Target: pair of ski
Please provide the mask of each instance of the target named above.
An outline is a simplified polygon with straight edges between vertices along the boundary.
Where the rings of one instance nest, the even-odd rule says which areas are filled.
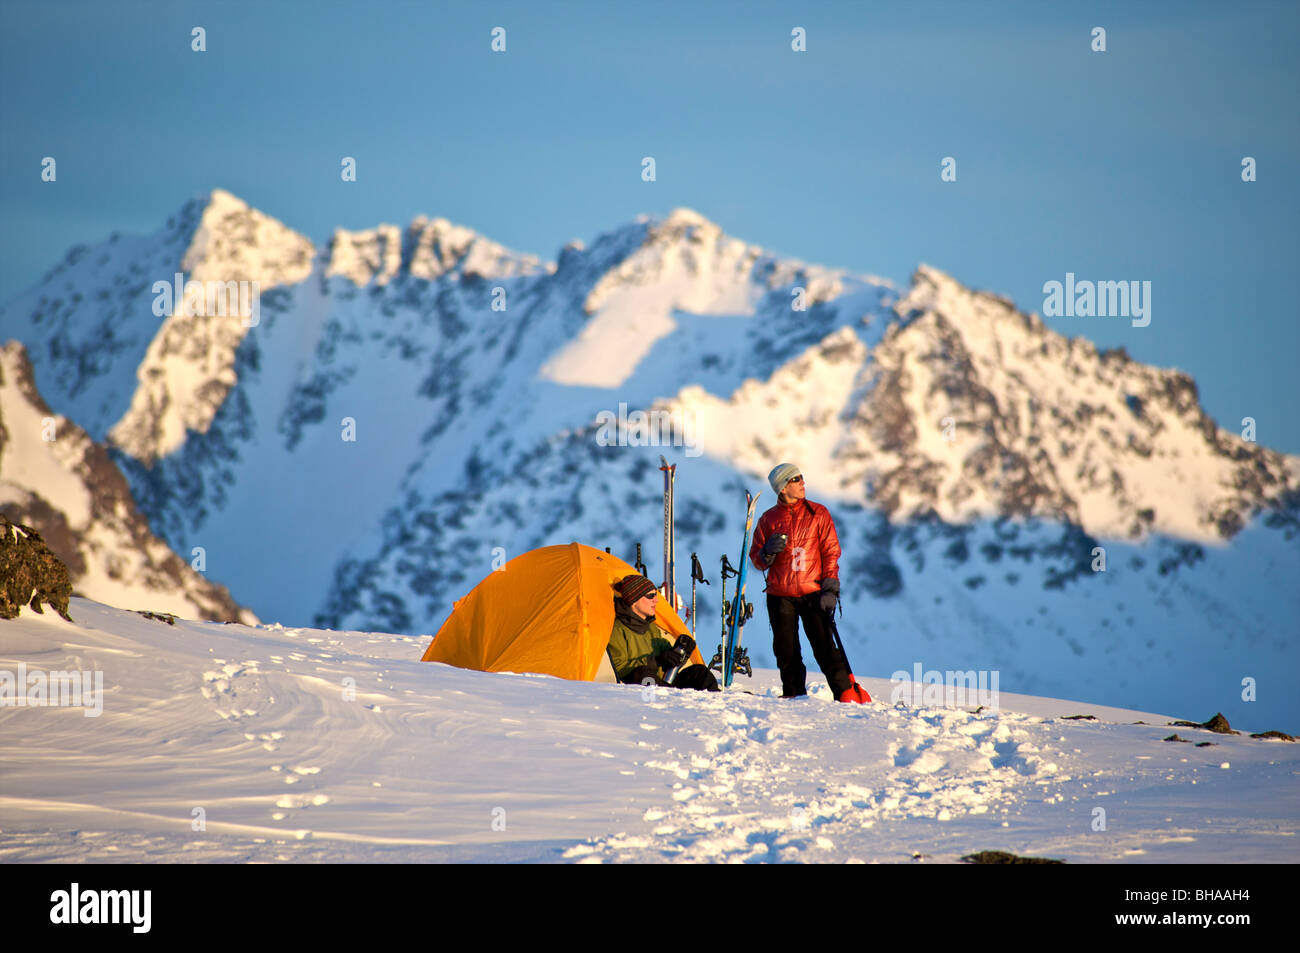
[[[738,570],[730,566],[725,553],[722,559],[722,600],[723,628],[722,641],[709,667],[721,671],[724,687],[730,687],[738,670],[752,677],[752,669],[747,653],[740,645],[744,625],[752,615],[753,605],[745,601],[744,596],[748,564],[748,554],[758,496],[747,493],[747,514],[740,556],[741,566]],[[664,594],[670,605],[676,610],[675,573],[674,491],[676,465],[670,465],[662,454],[660,470],[664,473]],[[695,581],[707,583],[696,555],[692,553],[692,600],[691,612],[692,628],[696,628],[695,609]],[[736,596],[730,603],[726,599],[726,579],[738,575]]]
[[[754,496],[746,490],[747,512],[740,554],[741,567],[737,569],[731,566],[726,555],[722,556],[722,605],[723,625],[722,642],[709,666],[722,673],[724,687],[731,687],[736,671],[742,672],[752,678],[752,668],[747,652],[740,644],[744,625],[753,614],[753,605],[744,599],[749,560],[748,555],[752,534],[757,501],[762,492]],[[731,576],[737,576],[737,586],[735,598],[729,602],[726,598],[726,580]]]

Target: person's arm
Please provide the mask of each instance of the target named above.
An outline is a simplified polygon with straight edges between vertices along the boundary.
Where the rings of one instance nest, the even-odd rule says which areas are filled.
[[[821,553],[822,579],[831,578],[838,579],[838,562],[841,554],[841,550],[834,522],[828,511],[824,509],[825,530],[821,540]]]
[[[626,682],[637,667],[646,660],[641,657],[633,657],[627,630],[621,625],[615,622],[608,647],[608,653],[610,657],[611,665],[619,682]]]
[[[629,671],[625,639],[620,638],[620,627],[615,625],[606,649],[617,680],[621,682],[625,681],[625,673]]]
[[[785,549],[788,543],[788,536],[784,533],[778,533],[768,534],[767,527],[761,519],[759,525],[763,531],[761,539],[756,535],[750,554],[751,562],[761,571],[765,572],[770,568]]]
[[[821,589],[820,606],[824,611],[833,612],[838,601],[840,590],[840,583],[838,577],[838,562],[841,552],[833,520],[827,510],[823,510],[824,520],[823,530],[820,536],[822,577],[818,580]]]

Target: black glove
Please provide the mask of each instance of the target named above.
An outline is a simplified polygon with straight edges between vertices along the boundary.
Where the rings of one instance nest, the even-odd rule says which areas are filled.
[[[654,684],[662,686],[667,685],[658,675],[658,669],[656,665],[650,664],[645,664],[634,669],[629,675],[626,681],[629,684],[637,684],[644,685],[647,679]]]
[[[780,533],[771,535],[767,538],[761,550],[761,554],[767,564],[771,565],[777,555],[785,549],[788,541],[786,534]]]
[[[682,665],[688,660],[695,647],[695,641],[688,635],[680,635],[672,648],[663,651],[657,655],[655,660],[665,672]]]
[[[820,606],[823,611],[829,612],[833,612],[836,606],[840,589],[839,580],[835,578],[828,578],[821,580],[821,585]]]

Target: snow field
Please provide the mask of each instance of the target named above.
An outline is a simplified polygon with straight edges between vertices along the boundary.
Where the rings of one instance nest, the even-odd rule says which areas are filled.
[[[1295,862],[1300,799],[1294,781],[1300,754],[1293,744],[1179,728],[1180,735],[1215,747],[1163,742],[1173,731],[1159,715],[1001,693],[999,710],[838,705],[815,673],[806,699],[781,700],[775,671],[761,670],[738,691],[716,694],[570,682],[542,676],[477,673],[417,661],[428,637],[178,621],[174,627],[76,597],[70,622],[27,614],[0,627],[0,668],[101,669],[106,690],[100,718],[58,707],[0,708],[0,861],[105,861],[886,862],[953,862],[973,850],[1000,849],[1083,862]],[[874,698],[889,699],[887,679],[861,678]],[[1097,721],[1062,721],[1075,713],[1093,714]]]

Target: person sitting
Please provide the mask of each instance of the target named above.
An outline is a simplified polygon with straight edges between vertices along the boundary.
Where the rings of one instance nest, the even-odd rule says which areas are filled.
[[[659,593],[652,581],[640,574],[631,574],[616,583],[614,600],[615,618],[608,646],[608,652],[613,669],[620,682],[635,684],[652,684],[709,691],[720,691],[718,683],[712,672],[702,664],[688,664],[696,642],[688,635],[680,635],[673,644],[655,622],[656,605]]]

